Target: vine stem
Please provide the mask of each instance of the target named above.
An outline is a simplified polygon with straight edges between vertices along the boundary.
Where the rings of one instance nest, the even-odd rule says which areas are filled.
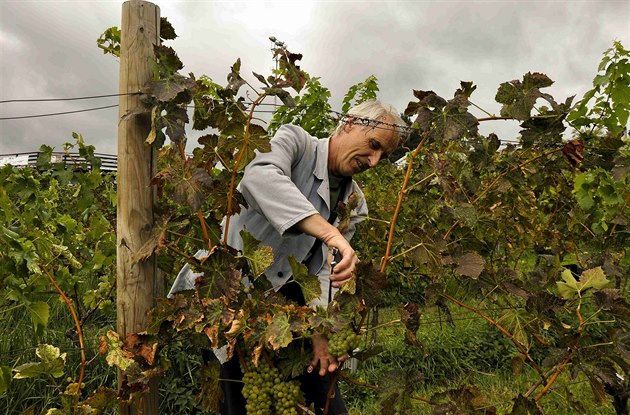
[[[335,394],[335,387],[337,384],[340,373],[340,369],[337,369],[333,374],[331,378],[331,381],[329,389],[327,393],[327,397],[326,402],[323,413],[323,415],[328,415],[331,400],[334,398]]]
[[[402,320],[400,319],[397,319],[390,321],[371,327],[366,328],[366,332],[382,328],[397,324],[402,323]]]
[[[236,178],[239,166],[248,144],[251,121],[253,117],[254,111],[259,104],[263,101],[266,96],[265,94],[260,94],[252,104],[248,115],[244,137],[243,144],[233,167],[232,172],[230,186],[228,196],[228,200],[223,242],[224,245],[227,245],[227,240],[231,216],[232,216],[232,204],[235,187]]]
[[[204,240],[208,247],[208,250],[212,251],[212,248],[209,237],[205,220],[203,216],[203,212],[200,208],[197,212],[197,215],[199,219],[201,226],[203,236]]]
[[[388,238],[385,254],[381,262],[380,271],[384,272],[387,266],[391,252],[393,242],[394,232],[398,216],[402,207],[402,203],[411,174],[413,166],[413,161],[419,153],[427,139],[427,135],[426,132],[413,152],[409,160],[405,177],[399,194],[396,208],[390,224],[390,228]]]
[[[506,337],[512,341],[525,357],[529,360],[532,367],[536,370],[543,380],[546,385],[548,384],[546,377],[539,365],[535,362],[526,349],[509,331],[502,326],[496,321],[491,318],[475,308],[445,293],[442,294],[442,296],[448,299],[453,302],[459,306],[467,309],[473,312],[478,315],[501,331]]]
[[[543,153],[535,157],[508,169],[503,172],[496,177],[482,192],[471,201],[470,204],[473,205],[483,197],[497,184],[500,179],[504,177],[508,174],[516,170],[520,169],[533,162],[539,159],[560,151],[563,149],[561,148],[556,148]],[[460,222],[461,221],[457,220],[451,226],[444,235],[443,239],[446,240],[451,233]]]
[[[477,118],[477,121],[481,122],[485,121],[502,120],[512,120],[515,118],[511,117],[492,116],[488,117]]]
[[[79,396],[81,391],[81,385],[82,385],[85,373],[85,368],[87,365],[83,335],[81,324],[74,307],[69,299],[57,283],[49,271],[43,266],[42,267],[43,271],[64,301],[69,309],[73,318],[79,338],[81,357],[81,364],[79,378],[77,384],[77,396]]]
[[[577,353],[579,347],[578,346],[579,338],[571,347],[571,351],[565,360],[561,363],[559,367],[549,381],[535,399],[536,403],[549,391],[551,387],[556,381]],[[583,328],[585,323],[580,309],[581,307],[581,303],[578,303],[576,310],[576,314],[578,318],[579,324],[578,329],[579,337],[581,338],[583,332]]]

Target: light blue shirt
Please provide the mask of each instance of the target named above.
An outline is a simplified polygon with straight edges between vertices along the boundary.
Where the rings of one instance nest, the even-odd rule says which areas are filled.
[[[271,152],[258,153],[245,170],[239,189],[249,206],[231,218],[227,244],[237,249],[242,250],[242,241],[239,233],[243,228],[261,242],[272,247],[274,254],[274,262],[264,273],[277,291],[292,275],[288,257],[293,255],[300,263],[305,259],[315,242],[315,238],[309,235],[292,231],[291,227],[305,218],[318,213],[325,218],[329,217],[331,208],[328,172],[328,160],[329,138],[319,139],[311,136],[299,126],[283,125],[271,140]],[[312,302],[310,306],[325,305],[329,302],[328,293],[330,269],[327,261],[328,247],[322,243],[320,248],[308,261],[309,273],[318,276],[322,290],[321,297]],[[344,203],[353,192],[358,193],[360,202],[353,212],[349,227],[343,236],[349,241],[353,235],[357,225],[368,212],[364,195],[355,181],[349,181],[344,194]],[[179,291],[194,288],[194,281],[200,274],[193,272],[186,264],[178,275],[169,294]],[[207,251],[199,251],[197,257],[207,255]]]

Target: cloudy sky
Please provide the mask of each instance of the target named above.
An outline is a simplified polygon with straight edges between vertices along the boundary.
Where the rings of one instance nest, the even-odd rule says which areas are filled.
[[[288,45],[289,51],[303,53],[302,68],[331,89],[333,109],[338,110],[347,88],[373,74],[379,78],[381,99],[403,110],[412,98],[412,89],[431,90],[450,98],[462,79],[479,85],[471,100],[493,114],[500,110],[493,98],[500,83],[519,78],[528,71],[544,72],[557,83],[547,90],[559,101],[571,95],[581,96],[590,86],[603,52],[617,39],[630,49],[630,0],[520,1],[427,0],[421,1],[203,1],[192,1],[158,1],[162,15],[171,21],[179,37],[168,44],[174,47],[185,65],[184,72],[207,75],[222,84],[230,66],[239,56],[243,62],[242,73],[247,76],[252,70],[267,75],[272,67],[269,36],[274,36]],[[107,27],[120,25],[122,1],[56,1],[0,0],[0,100],[75,97],[117,93],[118,89],[118,60],[97,48],[96,40]],[[116,154],[118,109],[103,110],[61,116],[0,121],[0,155],[37,150],[42,143],[58,147],[70,139],[73,131],[81,134],[102,153]],[[117,104],[117,98],[39,103],[0,103],[0,118],[76,110]],[[518,125],[503,121],[483,124],[482,133],[497,131],[503,139],[515,139]]]

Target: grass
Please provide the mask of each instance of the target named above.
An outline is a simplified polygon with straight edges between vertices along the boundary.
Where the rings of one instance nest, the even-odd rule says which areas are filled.
[[[495,407],[497,415],[511,412],[514,398],[520,393],[525,393],[537,380],[537,374],[525,364],[523,374],[513,376],[511,368],[512,358],[517,352],[514,346],[495,329],[471,313],[453,309],[455,324],[450,326],[436,311],[423,315],[417,335],[429,353],[424,356],[421,350],[405,343],[402,324],[382,325],[377,331],[377,343],[385,349],[379,355],[359,363],[357,372],[352,375],[356,380],[385,389],[402,391],[401,379],[410,374],[423,374],[413,385],[412,395],[429,400],[437,400],[436,394],[467,385],[475,385],[484,397],[488,408]],[[52,407],[60,407],[60,394],[67,384],[67,375],[77,376],[80,359],[78,347],[64,335],[74,325],[64,305],[53,296],[50,300],[51,308],[50,326],[42,338],[34,335],[30,319],[22,307],[5,311],[0,322],[0,364],[12,367],[31,361],[36,361],[35,350],[38,343],[47,343],[55,345],[68,355],[66,376],[57,379],[30,379],[14,380],[8,392],[0,396],[0,415],[15,415],[27,413],[39,414]],[[197,369],[201,360],[193,347],[175,344],[172,348],[171,367],[161,385],[162,413],[202,413],[192,409],[199,384]],[[540,403],[546,415],[580,414],[585,413],[596,415],[615,414],[611,403],[598,404],[588,382],[581,376],[571,380],[569,372],[564,374]],[[381,413],[381,397],[377,391],[364,387],[342,383],[342,391],[352,415],[375,415]],[[116,387],[116,371],[106,365],[103,358],[98,358],[88,368],[86,375],[86,390],[92,390],[101,385]],[[98,349],[98,335],[114,327],[113,317],[102,316],[99,320],[85,326],[88,359],[95,355]],[[413,399],[410,409],[403,414],[433,414],[435,406]],[[381,323],[398,319],[395,309],[380,310]]]
[[[377,331],[377,343],[386,350],[380,354],[364,362],[359,362],[358,369],[352,376],[359,381],[375,385],[387,390],[402,391],[404,386],[401,381],[406,374],[413,370],[422,374],[422,379],[413,384],[413,396],[428,400],[438,401],[436,394],[474,384],[484,398],[477,398],[482,414],[484,405],[480,401],[484,400],[487,408],[495,407],[497,415],[511,413],[514,398],[525,393],[538,379],[537,373],[525,364],[522,374],[512,375],[511,359],[517,352],[515,347],[484,321],[470,313],[457,315],[454,326],[436,323],[421,325],[417,335],[428,351],[426,359],[418,349],[405,343],[403,327],[399,325],[385,326]],[[582,374],[571,380],[570,373],[564,372],[548,393],[539,402],[546,415],[582,414],[603,415],[615,413],[610,402],[598,403],[588,382]],[[364,387],[347,384],[342,384],[342,392],[348,404],[351,415],[374,415],[382,413],[379,392]],[[435,406],[412,398],[411,409],[400,413],[411,414],[434,414]],[[382,321],[393,320],[398,317],[394,309],[381,310]],[[436,312],[423,317],[422,321],[438,321]],[[540,388],[530,396],[535,398]]]

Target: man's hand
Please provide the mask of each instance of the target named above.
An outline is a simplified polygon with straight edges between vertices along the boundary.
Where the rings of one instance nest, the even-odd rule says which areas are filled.
[[[354,277],[356,265],[359,261],[355,252],[346,239],[342,235],[332,238],[326,242],[330,252],[333,248],[337,248],[341,256],[341,261],[337,263],[331,273],[330,278],[333,287],[338,288]],[[329,264],[331,259],[329,258]]]
[[[345,238],[341,234],[338,229],[330,224],[320,214],[314,214],[304,219],[296,224],[295,228],[300,231],[308,234],[317,238],[327,245],[329,251],[334,247],[338,249],[343,259],[336,265],[333,273],[329,276],[333,287],[338,288],[354,276],[356,264],[358,263],[358,259],[353,249]]]
[[[345,355],[337,359],[331,355],[328,350],[328,341],[323,335],[317,334],[312,335],[313,353],[313,358],[307,370],[310,373],[319,366],[319,375],[324,376],[328,372],[333,372],[337,370],[342,362],[346,360],[348,356]]]

